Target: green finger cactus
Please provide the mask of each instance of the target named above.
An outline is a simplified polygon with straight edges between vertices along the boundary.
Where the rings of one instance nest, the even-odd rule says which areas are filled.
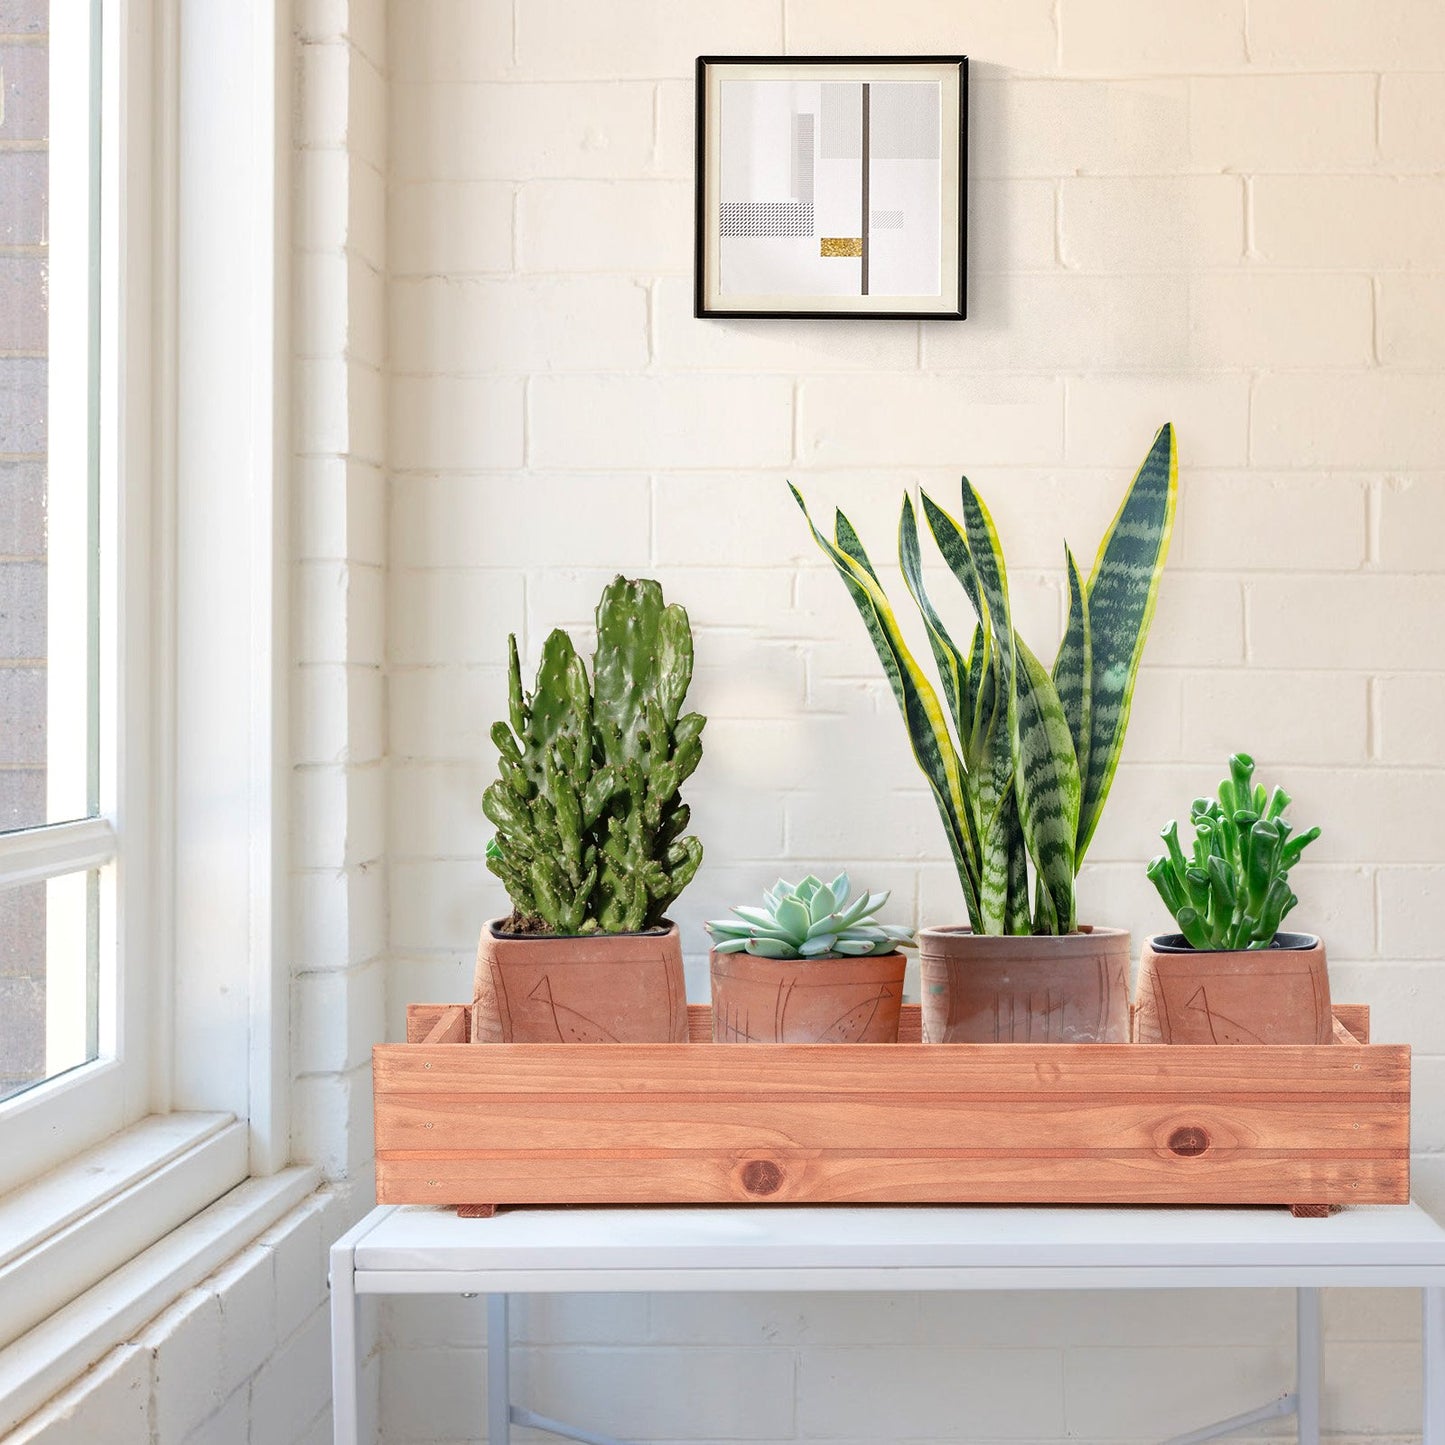
[[[658,582],[618,577],[605,589],[597,609],[597,644],[591,679],[568,634],[555,629],[545,641],[533,691],[524,694],[516,638],[509,639],[509,716],[490,732],[499,754],[499,775],[483,795],[483,811],[498,830],[487,851],[487,866],[505,885],[519,925],[560,934],[624,933],[655,927],[695,874],[703,856],[700,841],[685,834],[690,813],[679,792],[701,760],[702,715],[681,712],[693,671],[693,643],[686,611],[677,604],[666,605]]]
[[[1288,884],[1288,873],[1321,830],[1316,826],[1292,839],[1292,826],[1282,817],[1292,798],[1278,787],[1267,794],[1263,785],[1253,783],[1254,759],[1241,752],[1230,758],[1231,777],[1220,783],[1218,799],[1194,799],[1190,815],[1195,834],[1191,856],[1186,856],[1178,838],[1178,824],[1172,821],[1161,831],[1167,851],[1148,865],[1147,874],[1179,925],[1180,931],[1193,948],[1211,951],[1269,948],[1284,917],[1299,901]]]

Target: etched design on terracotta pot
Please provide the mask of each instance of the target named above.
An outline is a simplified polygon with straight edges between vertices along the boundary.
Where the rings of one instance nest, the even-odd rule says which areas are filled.
[[[880,1006],[890,1001],[900,1000],[901,990],[895,991],[884,984],[872,998],[865,999],[845,1012],[818,1036],[818,1042],[857,1042],[862,1040],[878,1014]]]
[[[495,920],[484,927],[479,944],[474,992],[472,1039],[477,1042],[626,1043],[687,1041],[688,1031],[680,941],[676,925],[646,933],[578,936],[522,936],[500,933]]]
[[[567,1006],[557,1004],[552,994],[550,974],[544,974],[528,995],[528,1000],[543,1004],[551,1010],[554,1025],[560,1041],[588,1043],[618,1042],[615,1036],[594,1020]]]
[[[906,961],[901,953],[865,957],[779,960],[738,953],[723,955],[712,954],[713,1041],[748,1043],[896,1043]]]
[[[1179,935],[1165,935],[1147,941],[1140,958],[1136,1031],[1139,1042],[1216,1045],[1255,1044],[1327,1044],[1334,1035],[1326,957],[1323,944],[1314,935],[1281,933],[1272,948],[1255,950],[1195,950]]]
[[[922,930],[920,938],[924,1040],[931,1043],[1047,1043],[1128,1042],[1128,933],[1115,929],[1089,929],[1063,936],[1013,936],[977,935],[961,926]]]

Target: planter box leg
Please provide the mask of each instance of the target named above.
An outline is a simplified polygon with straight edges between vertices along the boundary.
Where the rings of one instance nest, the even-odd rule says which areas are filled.
[[[1331,1214],[1333,1206],[1326,1204],[1297,1204],[1291,1206],[1291,1214],[1297,1218],[1325,1218]]]
[[[456,1206],[458,1217],[465,1218],[493,1218],[498,1206],[494,1204],[463,1204]]]

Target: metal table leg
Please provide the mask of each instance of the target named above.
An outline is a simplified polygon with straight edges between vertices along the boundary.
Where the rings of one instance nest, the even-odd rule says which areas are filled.
[[[583,1445],[627,1445],[615,1437],[601,1433],[591,1431],[543,1416],[522,1407],[512,1407],[512,1423],[545,1431],[563,1438],[579,1442]]]
[[[345,1239],[331,1248],[329,1262],[332,1369],[333,1445],[359,1445],[358,1402],[358,1302],[355,1290],[353,1245]]]
[[[1322,1390],[1321,1320],[1319,1290],[1311,1288],[1296,1289],[1297,1337],[1297,1372],[1295,1389],[1264,1405],[1169,1440],[1164,1445],[1197,1445],[1235,1433],[1249,1426],[1293,1414],[1298,1416],[1298,1440],[1301,1445],[1320,1445],[1320,1405]],[[1444,1435],[1439,1445],[1445,1445]]]
[[[1322,1329],[1320,1291],[1313,1288],[1301,1288],[1296,1290],[1297,1326],[1297,1366],[1296,1385],[1299,1445],[1319,1445],[1321,1434],[1322,1364]]]
[[[510,1339],[509,1330],[509,1297],[503,1293],[488,1296],[487,1363],[488,1395],[488,1445],[511,1445],[511,1425],[529,1427],[588,1445],[626,1445],[614,1437],[563,1422],[511,1403],[509,1364]]]
[[[1445,1445],[1445,1287],[1423,1289],[1423,1422],[1422,1445]]]
[[[487,1390],[488,1445],[511,1445],[511,1416],[509,1356],[510,1348],[509,1323],[509,1297],[505,1294],[490,1294],[488,1298],[487,1357]]]
[[[1197,1445],[1229,1435],[1255,1424],[1295,1413],[1296,1396],[1292,1391],[1265,1405],[1218,1422],[1187,1434],[1169,1438],[1164,1445]]]

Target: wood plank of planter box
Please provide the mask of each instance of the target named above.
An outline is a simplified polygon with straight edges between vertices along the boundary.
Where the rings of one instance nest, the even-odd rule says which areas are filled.
[[[469,1045],[451,1005],[417,1007],[408,1028],[413,1039],[441,1033],[459,1041],[380,1045],[374,1049],[378,1202],[427,1204],[934,1203],[1342,1204],[1408,1201],[1409,1048],[1355,1042],[1368,1028],[1363,1010],[1339,1007],[1351,1043],[1326,1046],[1006,1045]]]

